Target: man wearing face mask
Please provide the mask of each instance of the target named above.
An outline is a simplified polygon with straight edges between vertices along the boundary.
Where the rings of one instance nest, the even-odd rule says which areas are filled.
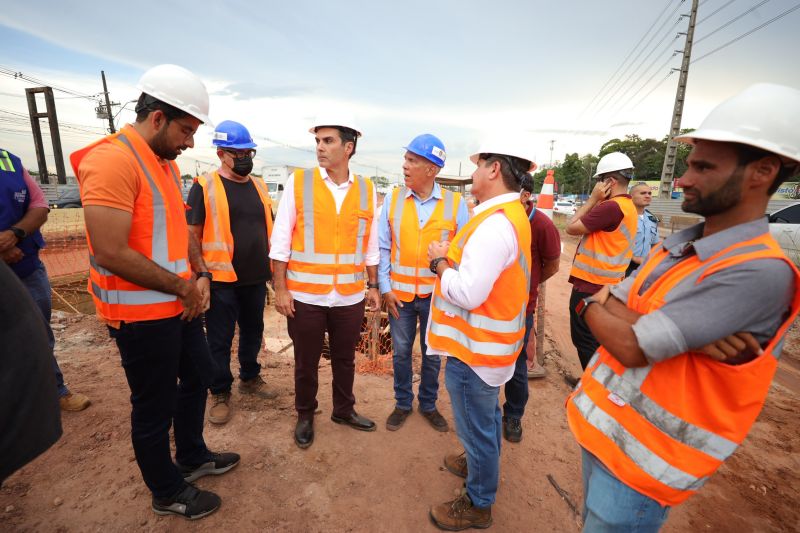
[[[219,170],[200,176],[189,192],[187,222],[202,244],[203,257],[212,277],[211,306],[205,314],[208,341],[216,367],[209,381],[213,399],[208,418],[214,424],[225,424],[232,415],[230,402],[233,377],[230,368],[231,348],[236,324],[239,324],[239,392],[265,399],[275,399],[277,392],[268,388],[260,375],[261,367],[257,360],[261,345],[264,326],[263,317],[266,294],[266,282],[270,280],[269,243],[273,220],[271,202],[266,186],[261,179],[250,177],[256,145],[247,129],[240,123],[228,120],[220,123],[215,130],[213,140],[220,162]]]
[[[606,285],[613,285],[622,280],[633,256],[634,239],[637,231],[638,213],[627,190],[628,184],[633,175],[633,163],[628,156],[620,152],[613,152],[603,156],[598,163],[595,178],[597,182],[588,200],[569,221],[566,231],[569,235],[581,236],[568,281],[573,284],[570,302],[570,318],[571,338],[577,350],[581,365],[585,369],[599,344],[582,318],[574,311],[578,302],[596,293]]]

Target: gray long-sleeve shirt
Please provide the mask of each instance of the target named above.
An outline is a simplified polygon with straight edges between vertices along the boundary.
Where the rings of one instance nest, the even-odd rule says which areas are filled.
[[[772,337],[785,319],[791,304],[794,285],[794,273],[785,261],[774,259],[759,259],[726,268],[695,284],[694,280],[685,280],[670,292],[667,302],[659,309],[643,316],[632,326],[642,351],[651,363],[662,361],[691,349],[697,349],[717,340],[742,331],[750,332],[762,345]],[[704,223],[693,226],[668,237],[663,245],[670,255],[647,277],[640,290],[641,295],[657,279],[675,265],[696,254],[703,261],[733,244],[751,239],[770,231],[766,219],[757,219],[702,238]],[[639,270],[611,289],[611,294],[626,303],[628,295]]]

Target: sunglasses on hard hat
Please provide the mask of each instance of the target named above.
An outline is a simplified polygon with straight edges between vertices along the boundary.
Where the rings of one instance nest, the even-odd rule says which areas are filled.
[[[256,149],[250,149],[248,150],[222,150],[227,154],[231,155],[231,157],[235,159],[239,159],[254,158],[256,154]]]

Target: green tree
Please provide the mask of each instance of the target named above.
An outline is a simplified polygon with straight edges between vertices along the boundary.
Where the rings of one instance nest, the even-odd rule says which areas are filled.
[[[388,177],[384,176],[372,176],[370,179],[372,180],[376,187],[387,188],[390,186],[390,182]]]

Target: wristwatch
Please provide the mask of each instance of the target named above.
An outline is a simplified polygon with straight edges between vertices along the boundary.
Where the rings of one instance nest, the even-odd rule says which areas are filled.
[[[210,272],[206,271],[204,272],[197,272],[196,275],[198,279],[201,278],[206,278],[210,281],[214,280],[213,279],[213,276]]]
[[[579,317],[583,317],[584,314],[589,306],[594,303],[600,303],[590,296],[584,298],[579,301],[575,308],[576,313]]]
[[[446,261],[448,259],[445,257],[437,257],[430,261],[430,263],[429,267],[431,272],[435,274],[437,274],[437,268],[439,263],[443,261]]]
[[[368,281],[367,286],[367,288],[370,289],[377,289],[379,288],[379,284],[377,283],[369,283]]]
[[[23,229],[15,226],[11,226],[9,229],[15,236],[20,241],[27,237],[27,232]]]

